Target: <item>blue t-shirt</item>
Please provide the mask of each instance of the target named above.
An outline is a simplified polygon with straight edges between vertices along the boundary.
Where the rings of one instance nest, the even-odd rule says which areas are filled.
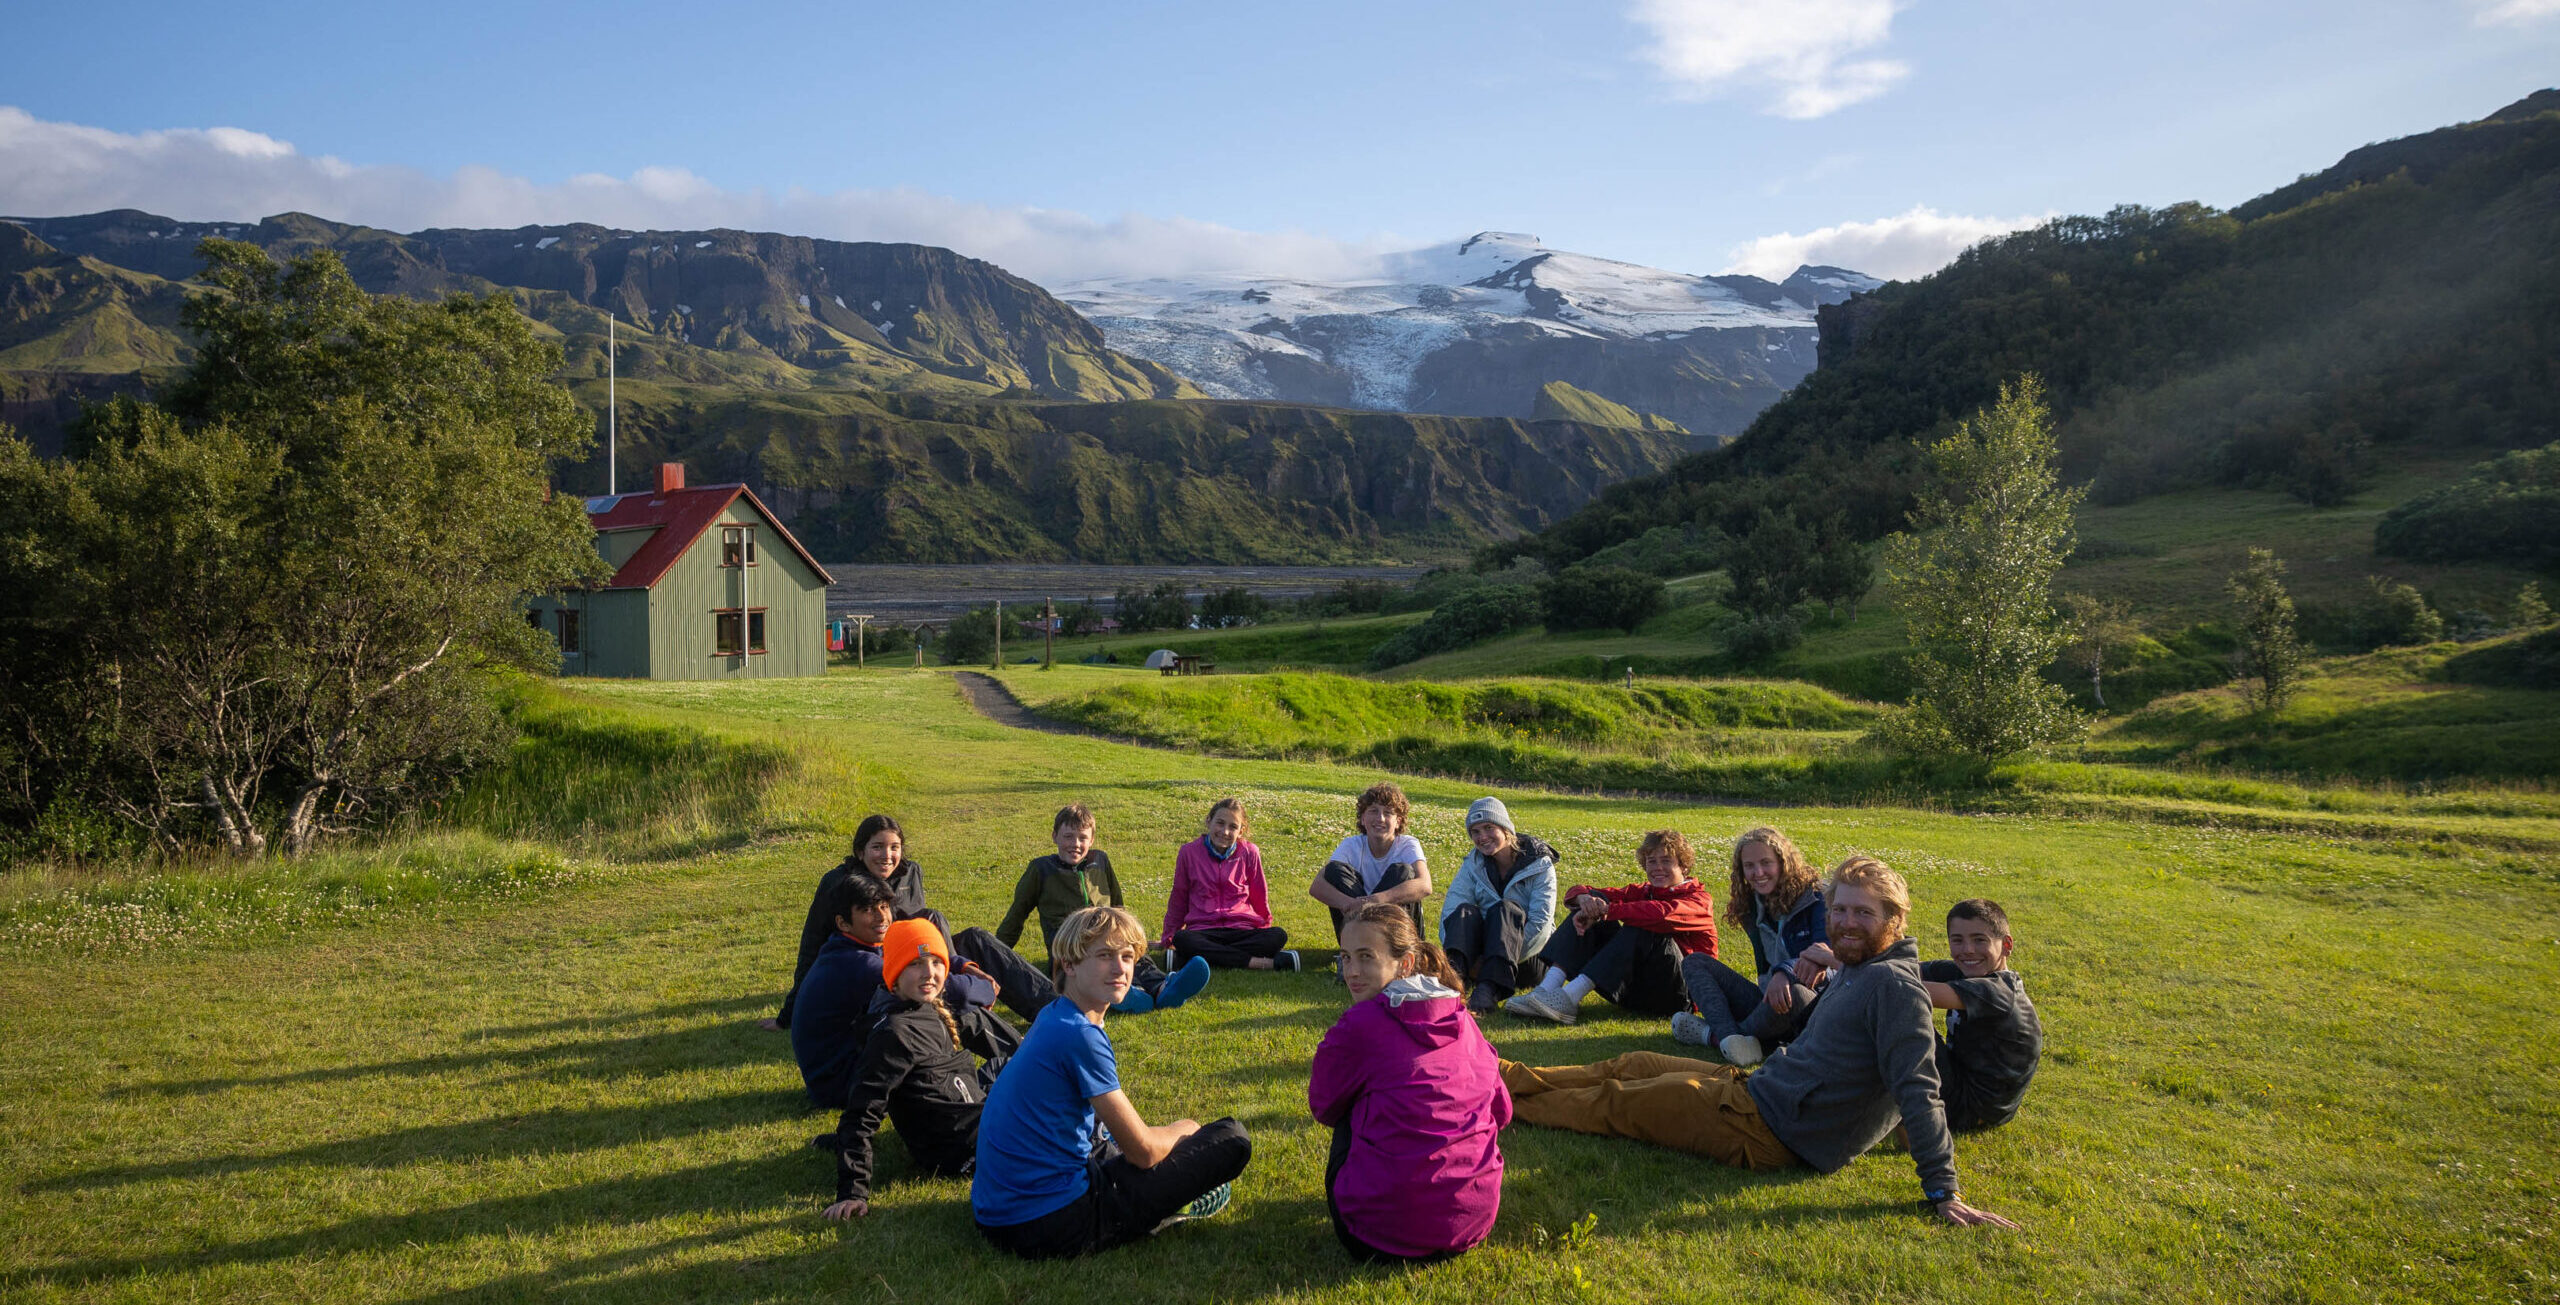
[[[1020,1224],[1054,1212],[1084,1194],[1096,1119],[1089,1100],[1119,1089],[1115,1054],[1103,1029],[1086,1019],[1070,1000],[1059,999],[1045,1007],[987,1095],[979,1121],[978,1148],[970,1196],[976,1221],[993,1227]]]

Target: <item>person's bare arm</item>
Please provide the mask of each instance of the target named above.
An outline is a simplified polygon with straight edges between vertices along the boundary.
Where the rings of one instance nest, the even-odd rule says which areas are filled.
[[[1137,1112],[1123,1090],[1117,1089],[1089,1100],[1102,1124],[1106,1126],[1125,1157],[1139,1169],[1151,1168],[1165,1158],[1180,1140],[1198,1131],[1198,1122],[1185,1118],[1160,1127],[1148,1125]]]
[[[1937,1009],[1956,1011],[1966,1010],[1966,1005],[1962,996],[1952,985],[1924,980],[1923,986],[1928,992],[1932,1006]]]

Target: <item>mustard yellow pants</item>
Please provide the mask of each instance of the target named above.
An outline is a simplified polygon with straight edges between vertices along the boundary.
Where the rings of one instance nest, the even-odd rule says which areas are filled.
[[[1513,1096],[1515,1119],[1543,1126],[1639,1140],[1700,1155],[1734,1167],[1766,1172],[1799,1162],[1762,1122],[1757,1106],[1744,1087],[1745,1074],[1736,1067],[1647,1052],[1634,1052],[1585,1066],[1532,1067],[1505,1060],[1500,1063],[1501,1078]]]

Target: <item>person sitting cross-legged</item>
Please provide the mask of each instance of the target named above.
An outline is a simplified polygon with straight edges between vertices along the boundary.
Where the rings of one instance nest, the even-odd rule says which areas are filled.
[[[1309,888],[1309,895],[1326,905],[1337,941],[1349,915],[1374,902],[1405,908],[1419,933],[1423,927],[1421,904],[1432,892],[1432,880],[1420,844],[1407,830],[1411,803],[1398,785],[1383,781],[1361,792],[1354,807],[1358,832],[1340,842]]]
[[[1916,946],[1905,936],[1910,894],[1901,876],[1873,857],[1855,856],[1833,870],[1827,895],[1829,949],[1841,965],[1798,1038],[1756,1071],[1640,1051],[1590,1065],[1536,1068],[1505,1060],[1500,1069],[1514,1100],[1515,1122],[1646,1141],[1760,1172],[1800,1164],[1830,1174],[1873,1148],[1901,1125],[1927,1202],[1941,1218],[1954,1224],[2017,1227],[2003,1216],[1971,1207],[1961,1197],[1951,1136],[1939,1094],[1930,998],[1920,977]]]
[[[1947,924],[1951,960],[1924,962],[1919,971],[1934,1006],[1947,1011],[1947,1034],[1936,1043],[1936,1062],[1950,1129],[1959,1133],[1999,1127],[2015,1117],[2041,1058],[2041,1025],[2020,977],[2007,966],[2014,943],[2006,911],[1994,900],[1972,897],[1950,908]]]
[[[1557,927],[1539,955],[1547,967],[1538,987],[1516,994],[1502,1008],[1523,1016],[1574,1024],[1581,999],[1595,991],[1628,1010],[1659,1016],[1678,1010],[1685,1001],[1679,970],[1684,955],[1715,952],[1716,942],[1713,896],[1689,874],[1696,856],[1683,835],[1668,829],[1647,832],[1637,854],[1647,881],[1618,888],[1573,887],[1563,903],[1573,909],[1565,927]]]

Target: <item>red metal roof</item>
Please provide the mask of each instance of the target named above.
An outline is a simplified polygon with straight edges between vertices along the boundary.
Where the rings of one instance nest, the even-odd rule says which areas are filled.
[[[616,571],[606,588],[651,588],[730,507],[742,495],[761,517],[767,529],[811,568],[824,584],[832,584],[832,577],[744,484],[731,483],[686,488],[667,493],[638,492],[591,498],[586,503],[593,527],[600,532],[656,527],[656,532]]]

